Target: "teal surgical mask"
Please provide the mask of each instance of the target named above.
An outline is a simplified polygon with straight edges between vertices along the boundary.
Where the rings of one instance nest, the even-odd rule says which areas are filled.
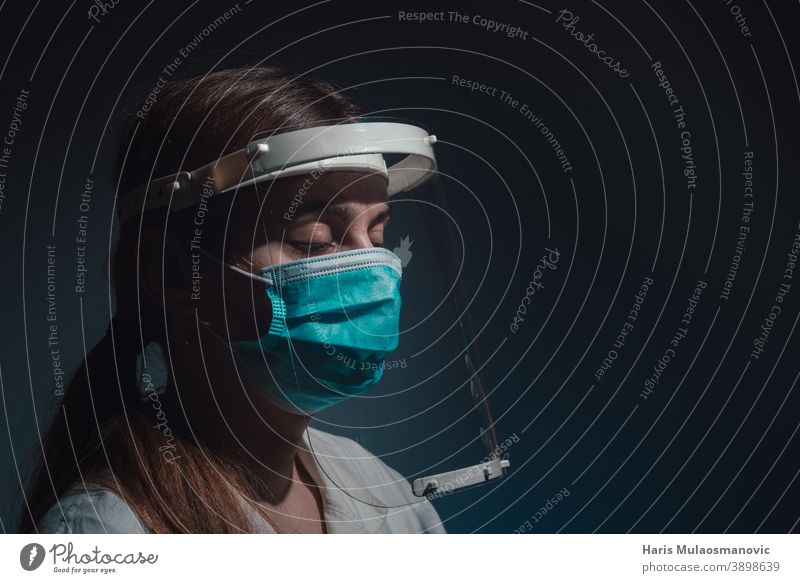
[[[268,332],[258,339],[250,341],[232,341],[230,345],[244,375],[278,406],[295,413],[314,414],[346,398],[361,394],[373,387],[382,378],[385,357],[398,346],[401,299],[399,291],[402,271],[400,258],[385,248],[368,248],[314,257],[268,267],[256,275],[229,264],[229,268],[265,283],[267,297],[272,307],[272,319]]]

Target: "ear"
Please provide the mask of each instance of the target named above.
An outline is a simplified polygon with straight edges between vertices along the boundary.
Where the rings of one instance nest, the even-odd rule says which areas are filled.
[[[193,303],[188,301],[192,292],[192,258],[187,244],[173,231],[163,225],[144,226],[140,238],[139,261],[139,271],[142,290],[151,302],[173,313],[188,315],[194,315]]]

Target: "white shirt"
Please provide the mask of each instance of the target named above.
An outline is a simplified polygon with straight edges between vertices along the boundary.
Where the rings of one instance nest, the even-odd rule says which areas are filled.
[[[321,494],[324,519],[329,533],[446,533],[436,510],[427,499],[414,496],[406,479],[355,441],[309,427],[310,440],[315,456],[310,453],[308,439],[304,433],[298,448],[299,460],[310,474]],[[40,520],[37,526],[39,533],[145,533],[149,532],[123,498],[107,489],[89,491],[80,485],[63,495]],[[258,532],[271,533],[276,532],[255,510],[253,518],[258,527]]]

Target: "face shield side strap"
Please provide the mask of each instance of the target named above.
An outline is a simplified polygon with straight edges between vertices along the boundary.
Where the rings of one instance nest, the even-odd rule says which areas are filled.
[[[488,455],[481,463],[456,470],[422,477],[414,480],[412,490],[417,497],[436,497],[469,487],[476,487],[483,483],[503,477],[510,466],[510,462],[505,455],[501,456],[493,420],[481,376],[480,357],[477,350],[475,329],[470,312],[467,308],[468,303],[463,281],[455,268],[460,262],[457,239],[450,223],[442,223],[431,209],[440,208],[447,214],[449,206],[445,192],[437,176],[431,183],[430,195],[432,203],[420,215],[428,231],[434,238],[437,258],[442,271],[453,290],[453,306],[459,321],[459,328],[462,341],[464,362],[469,378],[469,390],[474,408],[480,417],[480,439]]]
[[[436,255],[443,273],[452,286],[454,307],[459,321],[459,328],[464,346],[464,362],[469,375],[469,385],[470,395],[481,420],[481,440],[488,455],[496,455],[498,443],[494,421],[492,417],[482,379],[479,363],[483,362],[477,349],[475,328],[470,311],[466,308],[468,304],[463,281],[455,268],[461,261],[457,253],[458,240],[449,221],[438,225],[437,215],[431,209],[440,208],[447,214],[450,206],[440,180],[436,176],[431,183],[431,205],[423,215],[423,221],[428,223],[428,230],[436,239]]]

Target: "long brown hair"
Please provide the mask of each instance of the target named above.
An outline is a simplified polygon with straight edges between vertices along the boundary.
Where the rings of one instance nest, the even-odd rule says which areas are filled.
[[[152,410],[147,414],[137,395],[136,359],[143,343],[155,341],[165,347],[166,337],[163,309],[149,301],[141,291],[136,272],[139,220],[132,220],[120,227],[120,236],[110,263],[116,301],[113,334],[109,333],[92,349],[73,376],[41,447],[39,464],[26,495],[19,522],[19,533],[36,532],[36,524],[59,497],[75,484],[92,483],[120,494],[150,531],[160,533],[220,533],[252,531],[253,526],[229,484],[248,489],[245,469],[221,460],[179,430],[175,430],[173,455],[180,458],[180,468],[164,462],[162,455],[163,436],[153,429]],[[278,65],[220,70],[200,77],[171,81],[162,85],[155,99],[141,98],[124,120],[115,172],[121,195],[149,180],[185,169],[195,169],[243,146],[256,135],[324,124],[330,120],[355,119],[362,111],[327,82],[297,77]],[[144,223],[165,222],[166,217],[153,210],[145,214]]]

